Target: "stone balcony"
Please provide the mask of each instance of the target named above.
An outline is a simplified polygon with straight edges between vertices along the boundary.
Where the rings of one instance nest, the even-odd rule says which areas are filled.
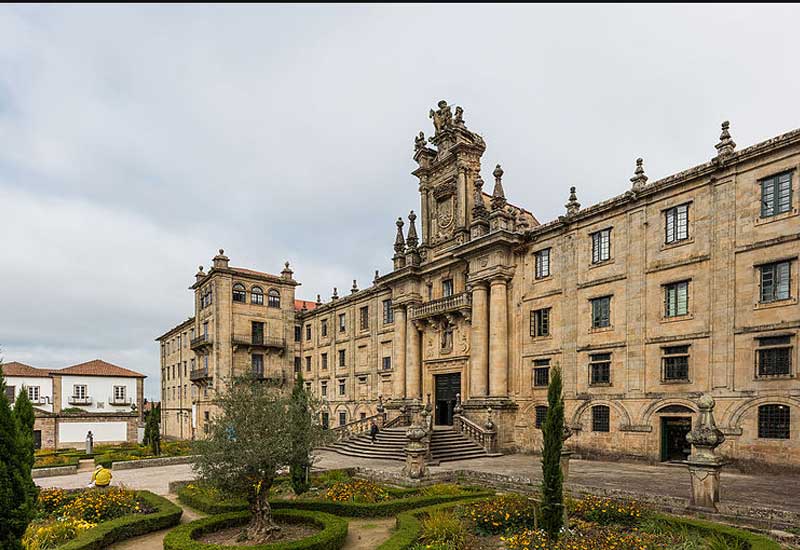
[[[85,397],[72,396],[68,398],[68,404],[72,405],[76,405],[87,406],[92,404],[92,398],[87,396]]]
[[[198,382],[206,380],[210,378],[209,372],[207,367],[201,367],[203,368],[198,368],[190,371],[190,381],[194,382]]]
[[[212,337],[207,334],[202,334],[190,340],[190,348],[193,350],[201,349],[207,346],[213,345]]]
[[[272,349],[277,350],[282,353],[286,348],[286,341],[284,338],[276,337],[252,335],[234,335],[232,338],[232,344],[237,347],[244,347],[250,349]]]
[[[409,318],[415,321],[444,316],[460,315],[469,320],[471,312],[471,295],[467,292],[460,293],[448,296],[420,304],[409,306]]]

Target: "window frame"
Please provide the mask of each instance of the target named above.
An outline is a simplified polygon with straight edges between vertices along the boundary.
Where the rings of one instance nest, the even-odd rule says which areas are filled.
[[[453,278],[442,279],[442,298],[453,296],[455,293],[455,289],[454,282]]]
[[[390,356],[383,356],[382,359],[382,371],[388,371],[392,370],[392,362],[391,364],[392,357]]]
[[[591,407],[592,411],[592,432],[603,433],[610,433],[610,406],[599,404]],[[598,413],[603,413],[599,417]]]
[[[548,247],[540,250],[534,253],[534,276],[535,280],[545,279],[551,275],[551,252],[552,248]]]
[[[338,359],[338,367],[345,367],[347,366],[346,361],[346,349],[339,349],[338,351],[337,349]]]
[[[320,322],[320,336],[323,338],[327,337],[328,333],[328,326],[327,319],[322,319]]]
[[[551,325],[551,307],[546,307],[531,311],[530,328],[531,337],[536,338],[550,337],[551,335],[550,329]]]
[[[38,403],[41,398],[41,386],[35,386],[29,385],[31,386],[26,386],[28,398],[33,403]]]
[[[88,395],[88,388],[86,384],[73,384],[72,393],[72,397],[76,399],[87,399]]]
[[[689,288],[691,280],[687,279],[685,280],[672,282],[663,284],[664,294],[664,307],[663,311],[664,319],[670,319],[682,317],[690,315],[689,300],[690,302]],[[684,290],[684,299],[683,304],[681,304],[681,298],[680,293],[682,287]],[[685,306],[683,312],[680,308],[681,305]]]
[[[365,331],[369,330],[369,305],[363,306],[359,308],[359,326],[361,331]]]
[[[232,301],[236,303],[243,303],[243,304],[247,302],[247,292],[246,288],[243,284],[239,283],[235,283],[232,288]]]
[[[755,350],[755,374],[757,379],[785,378],[793,376],[793,365],[794,345],[792,339],[793,335],[787,334],[781,334],[779,335],[756,337],[757,343]],[[762,372],[763,362],[763,354],[778,351],[784,352],[787,360],[786,372]],[[780,343],[776,340],[785,340]]]
[[[690,380],[689,374],[691,363],[691,345],[687,344],[678,345],[664,346],[661,349],[661,363],[662,367],[661,378],[662,382],[667,383],[688,383]],[[685,359],[685,377],[668,377],[667,374],[671,367],[674,373],[676,366],[667,364],[674,359]],[[678,351],[683,348],[685,351]]]
[[[590,233],[591,241],[591,265],[598,265],[607,262],[611,260],[611,234],[612,228],[606,228]]]
[[[344,313],[340,313],[339,315],[338,313],[339,332],[342,333],[346,332],[346,314]]]
[[[328,354],[326,353],[321,353],[321,370],[327,370],[328,368]]]
[[[549,359],[538,359],[533,361],[532,374],[532,387],[537,388],[547,388],[549,385],[549,371],[551,366]],[[544,375],[541,376],[542,371],[544,371]],[[544,383],[541,383],[544,377]]]
[[[113,385],[113,393],[114,401],[117,402],[121,401],[124,402],[127,398],[127,387],[124,385]],[[119,391],[121,388],[121,397]]]
[[[613,354],[610,352],[604,352],[602,353],[594,353],[589,355],[589,364],[588,368],[589,382],[589,387],[595,387],[612,386],[612,378],[611,374],[613,359]],[[605,369],[606,381],[600,380],[601,376],[595,376],[596,372],[596,369]]]
[[[605,296],[600,296],[590,299],[591,309],[591,329],[594,330],[612,328],[611,315],[612,315],[611,308],[611,303],[613,295],[607,295]],[[606,302],[607,302],[605,321],[602,325],[603,317],[598,315],[598,308],[600,304]],[[599,311],[599,314],[602,315],[603,311]]]
[[[691,202],[681,203],[665,210],[665,244],[669,245],[685,241],[689,239],[689,213]],[[683,223],[681,223],[681,218],[683,214]]]
[[[544,405],[536,405],[534,408],[534,422],[535,428],[541,430],[543,425],[546,420],[548,410],[548,406]]]
[[[280,309],[281,305],[281,301],[280,292],[276,289],[270,288],[267,293],[267,303],[268,307]]]
[[[392,299],[382,300],[383,308],[383,325],[393,324],[394,320],[394,315],[392,305]]]
[[[791,408],[787,405],[779,403],[768,403],[759,405],[757,415],[757,433],[758,439],[787,440],[791,438]],[[768,420],[775,420],[768,418],[763,418],[762,415],[765,415],[767,410],[774,411],[772,415],[774,418],[776,412],[783,414],[785,409],[785,426],[778,424],[778,426],[772,425],[768,425]],[[784,420],[780,417],[778,421]],[[777,430],[781,430],[779,434]]]
[[[264,294],[263,290],[260,286],[254,285],[256,286],[251,287],[250,294],[250,303],[253,305],[264,305]]]
[[[793,170],[789,170],[758,180],[760,193],[760,218],[772,218],[787,213],[792,212],[793,194],[793,184],[792,180]],[[782,201],[781,183],[787,184],[786,195],[787,200],[784,208]],[[771,198],[772,204],[768,205],[765,199],[768,188],[771,193]],[[781,181],[785,176],[788,181]],[[771,212],[767,210],[771,208]]]
[[[792,299],[792,268],[793,260],[789,259],[785,259],[758,265],[759,273],[759,304],[769,304],[786,301]],[[781,278],[784,274],[780,270],[781,266],[786,266],[785,274],[786,278],[784,286],[781,284]],[[765,290],[765,278],[768,274],[771,279],[769,286]],[[781,296],[780,292],[783,286],[785,290],[785,296]]]

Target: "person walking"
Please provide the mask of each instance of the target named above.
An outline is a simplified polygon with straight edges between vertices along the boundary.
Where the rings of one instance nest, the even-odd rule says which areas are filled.
[[[88,486],[91,487],[96,487],[105,488],[109,486],[112,478],[112,474],[111,470],[106,468],[101,465],[97,465],[92,475],[91,481]]]
[[[373,419],[370,423],[370,432],[369,430],[371,440],[371,444],[374,444],[375,442],[376,437],[379,431],[378,427],[374,420]]]

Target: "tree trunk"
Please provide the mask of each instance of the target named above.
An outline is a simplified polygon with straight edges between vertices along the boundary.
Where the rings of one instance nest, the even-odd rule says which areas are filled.
[[[247,538],[259,543],[269,541],[281,528],[273,522],[270,505],[268,501],[269,488],[259,490],[251,501],[250,512],[251,510],[251,519],[247,529]]]

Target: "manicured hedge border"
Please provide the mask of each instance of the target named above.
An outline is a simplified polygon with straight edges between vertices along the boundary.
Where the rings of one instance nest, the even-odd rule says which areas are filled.
[[[413,496],[374,503],[336,502],[319,499],[296,499],[290,500],[278,499],[269,502],[275,510],[286,509],[292,509],[318,511],[346,517],[389,517],[405,511],[437,504],[489,496],[495,492],[471,488],[464,488],[464,494],[454,495]],[[208,514],[218,514],[246,510],[248,505],[243,501],[221,502],[211,501],[198,495],[192,495],[184,488],[178,490],[178,498],[183,504]],[[401,497],[405,494],[411,494],[418,491],[417,489],[400,489],[392,491],[395,495]]]
[[[780,544],[764,536],[730,526],[699,519],[679,517],[662,514],[655,514],[655,518],[673,527],[683,527],[698,532],[703,535],[719,535],[733,538],[739,541],[747,544],[750,550],[781,550]]]
[[[247,546],[248,550],[339,550],[344,544],[347,535],[348,525],[346,520],[325,513],[301,510],[273,510],[273,518],[288,523],[310,523],[322,528],[322,531],[302,540],[296,541]],[[195,540],[204,534],[244,524],[249,520],[249,512],[232,512],[208,517],[185,524],[173,530],[166,535],[163,545],[164,550],[220,550],[242,548],[238,546],[229,546],[203,543]]]
[[[165,498],[148,491],[136,491],[136,495],[154,508],[155,512],[148,514],[133,514],[124,516],[102,523],[80,535],[75,539],[57,548],[57,550],[100,550],[114,543],[137,536],[177,525],[182,514],[181,508]]]

